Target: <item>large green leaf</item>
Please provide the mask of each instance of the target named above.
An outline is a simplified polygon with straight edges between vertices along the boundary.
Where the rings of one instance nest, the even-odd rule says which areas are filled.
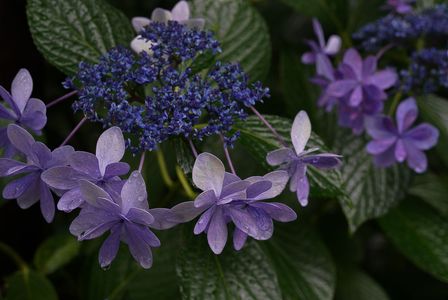
[[[281,299],[281,297],[276,274],[267,257],[257,243],[252,241],[248,242],[242,251],[236,253],[229,244],[224,252],[218,256],[214,254],[209,248],[204,237],[202,236],[190,238],[186,246],[181,253],[177,267],[177,271],[180,283],[182,299],[208,300],[223,299],[229,300],[246,299],[251,299],[255,300],[262,299],[269,299],[276,300]]]
[[[432,206],[442,215],[448,217],[448,178],[445,176],[439,176],[432,174],[424,174],[424,175],[417,177],[415,181],[409,191],[413,195],[417,196]]]
[[[38,271],[44,274],[49,274],[55,271],[72,260],[79,252],[80,244],[73,236],[67,234],[58,235],[52,236],[41,244],[37,250],[34,257],[34,263]]]
[[[373,165],[371,157],[365,150],[365,143],[362,137],[356,136],[345,130],[341,130],[336,141],[339,151],[344,157],[343,164],[341,170],[345,189],[351,200],[351,205],[348,205],[344,197],[341,197],[341,205],[349,223],[350,231],[353,232],[365,221],[383,216],[403,198],[410,181],[410,172],[407,167],[400,165],[396,165],[386,169],[377,167]]]
[[[10,277],[6,279],[6,286],[7,290],[5,300],[54,300],[58,299],[58,297],[53,286],[49,280],[42,275],[29,269],[25,271],[20,271],[16,273]]]
[[[263,243],[276,270],[282,294],[284,300],[293,300],[297,299],[318,300],[333,299],[336,282],[336,270],[330,254],[316,232],[306,227],[299,222],[287,224],[276,224],[275,236],[268,243]]]
[[[389,298],[381,286],[372,278],[368,274],[361,270],[353,266],[338,266],[336,295],[335,300],[388,300]]]
[[[97,61],[100,55],[119,44],[128,46],[133,36],[133,32],[130,23],[126,16],[103,0],[29,0],[27,8],[28,23],[35,43],[40,52],[44,55],[45,59],[66,74],[72,74],[76,72],[79,62],[83,61],[93,63]]]
[[[442,281],[448,282],[448,221],[429,206],[421,202],[407,198],[402,204],[380,220],[380,225],[386,234],[400,251],[419,267]]]
[[[437,127],[440,131],[439,143],[436,148],[438,152],[448,166],[448,157],[446,154],[446,150],[448,146],[448,99],[441,98],[437,96],[433,95],[426,95],[428,96],[423,96],[418,99],[418,105],[420,109],[422,118],[426,121],[432,124]]]
[[[213,30],[216,34],[223,51],[219,58],[223,61],[227,61],[240,63],[244,69],[249,75],[252,81],[264,79],[269,71],[271,56],[271,47],[269,33],[267,26],[264,20],[257,10],[250,5],[249,1],[245,0],[193,0],[191,3],[193,16],[206,19],[206,28]]]
[[[281,146],[270,130],[255,116],[250,116],[245,122],[235,126],[235,130],[239,130],[241,134],[239,142],[244,147],[267,169],[270,169],[266,162],[266,154],[271,151],[281,147]],[[344,191],[341,189],[342,185],[339,170],[321,171],[311,166],[308,170],[308,177],[311,183],[312,195],[316,196],[329,197],[343,195]],[[265,115],[266,119],[289,144],[290,142],[290,133],[292,122],[288,119],[276,116]],[[310,148],[317,147],[326,152],[328,151],[323,142],[317,135],[313,134],[312,135],[307,146]]]

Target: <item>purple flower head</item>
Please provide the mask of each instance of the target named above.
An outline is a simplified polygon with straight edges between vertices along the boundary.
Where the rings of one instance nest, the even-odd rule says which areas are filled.
[[[397,161],[401,163],[406,160],[409,167],[418,173],[422,173],[426,171],[427,167],[427,158],[423,151],[431,148],[437,144],[439,133],[435,127],[427,123],[423,123],[413,128],[410,128],[417,118],[418,114],[418,110],[416,102],[412,97],[404,101],[397,107],[396,120],[396,126],[390,117],[380,116],[369,119],[366,125],[366,129],[368,133],[373,139],[367,146],[367,153],[374,155],[374,161],[376,165],[384,167],[390,166]]]
[[[321,169],[332,169],[338,167],[341,163],[340,156],[328,153],[316,154],[310,154],[320,149],[316,148],[305,150],[305,147],[311,135],[311,123],[305,111],[300,111],[295,118],[291,131],[291,138],[294,148],[282,148],[268,153],[267,158],[267,162],[273,166],[280,166],[287,171],[290,178],[290,188],[291,192],[296,192],[299,203],[303,206],[307,206],[310,187],[306,174],[308,165]]]
[[[151,19],[144,17],[134,17],[132,20],[132,24],[136,32],[139,33],[147,26],[153,22],[164,23],[166,24],[170,21],[175,21],[188,26],[190,28],[195,28],[200,30],[204,28],[205,20],[201,18],[194,18],[190,19],[190,9],[187,1],[182,0],[177,3],[171,11],[160,8],[157,8],[152,12]],[[131,47],[135,52],[139,53],[143,51],[151,54],[151,48],[154,44],[154,42],[148,40],[142,39],[141,35],[138,35],[131,43]]]
[[[318,106],[324,108],[326,112],[331,112],[336,105],[340,102],[339,98],[329,95],[326,92],[327,87],[333,82],[341,77],[340,72],[332,68],[332,72],[327,74],[326,76],[320,75],[313,77],[310,81],[321,88],[322,92],[317,102]]]
[[[55,208],[54,200],[50,188],[41,178],[41,173],[46,170],[53,167],[66,165],[69,157],[75,150],[70,146],[64,146],[56,149],[52,152],[42,142],[36,142],[32,136],[26,130],[15,124],[10,124],[7,129],[7,135],[12,145],[21,153],[26,157],[27,162],[25,163],[7,158],[0,158],[0,176],[5,177],[23,174],[24,176],[14,180],[7,184],[3,191],[3,198],[8,199],[17,199],[18,205],[23,209],[29,208],[39,200],[42,214],[49,224],[54,218]]]
[[[387,5],[386,3],[385,8],[389,9],[399,14],[408,14],[414,11],[413,10],[412,4],[416,1],[412,0],[387,0]]]
[[[308,45],[310,46],[311,50],[310,52],[306,52],[302,57],[302,62],[305,64],[316,64],[317,74],[325,76],[331,72],[332,66],[330,61],[328,57],[334,55],[338,53],[341,47],[341,39],[339,36],[335,35],[330,36],[330,37],[326,43],[323,30],[321,25],[317,19],[313,19],[313,28],[318,40],[317,42],[313,41],[307,41]]]
[[[362,104],[364,100],[368,98],[373,101],[383,101],[387,99],[387,95],[384,91],[393,86],[397,80],[397,73],[391,70],[387,70],[377,71],[377,58],[374,56],[369,56],[364,61],[356,49],[352,48],[347,50],[344,56],[343,61],[339,68],[342,78],[335,81],[328,86],[326,92],[329,96],[337,98],[347,98],[347,104],[353,107],[357,107]]]
[[[197,187],[203,191],[194,201],[184,202],[172,208],[173,212],[179,215],[183,215],[183,222],[190,221],[199,215],[201,215],[194,229],[194,234],[206,233],[209,245],[215,254],[220,254],[223,250],[227,241],[228,233],[227,224],[233,222],[236,227],[234,234],[234,248],[239,251],[243,246],[248,236],[258,240],[267,240],[273,235],[273,220],[288,222],[296,219],[296,213],[284,204],[274,202],[266,203],[261,201],[276,197],[283,191],[288,179],[287,171],[276,171],[261,177],[253,177],[243,180],[233,174],[225,172],[225,168],[222,162],[212,154],[202,153],[196,159],[193,170],[193,181]]]
[[[34,98],[30,98],[33,88],[33,80],[27,69],[20,69],[18,73],[13,80],[11,88],[11,94],[4,88],[0,85],[0,96],[4,101],[7,106],[0,104],[0,119],[5,120],[8,124],[13,123],[30,129],[39,134],[41,129],[44,127],[47,121],[45,104],[41,100]],[[7,130],[6,127],[0,129],[0,148],[4,148],[4,155],[7,157],[12,157],[16,151],[7,137]]]
[[[67,191],[61,198],[58,203],[58,209],[67,212],[79,207],[84,203],[79,184],[80,180],[87,180],[99,186],[104,189],[113,196],[119,195],[123,183],[119,176],[129,173],[129,164],[120,161],[124,155],[125,151],[125,144],[123,135],[121,131],[118,127],[112,127],[101,134],[97,142],[96,155],[87,152],[77,151],[70,155],[68,162],[69,166],[61,166],[52,168],[46,171],[42,174],[42,178],[49,186],[62,191]]]
[[[151,248],[160,246],[160,242],[156,235],[148,228],[155,222],[155,218],[150,212],[147,199],[146,185],[141,175],[138,171],[134,171],[122,187],[120,198],[113,198],[108,192],[89,181],[84,180],[80,180],[80,190],[84,199],[89,205],[84,206],[81,210],[79,215],[75,218],[70,226],[70,232],[81,240],[95,239],[110,230],[110,234],[106,239],[100,249],[99,256],[99,262],[102,268],[108,267],[117,255],[121,240],[128,245],[131,254],[134,258],[143,268],[147,269],[151,267],[153,262]]]

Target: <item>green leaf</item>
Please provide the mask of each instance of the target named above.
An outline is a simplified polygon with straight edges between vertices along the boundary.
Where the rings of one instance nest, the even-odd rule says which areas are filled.
[[[50,274],[63,266],[72,260],[79,252],[80,244],[73,236],[66,234],[56,235],[49,238],[40,245],[35,254],[34,259],[34,263],[38,271],[44,274]]]
[[[410,194],[414,195],[419,197],[434,208],[443,216],[448,217],[448,197],[447,199],[448,191],[448,178],[445,176],[439,176],[432,174],[424,174],[423,176],[418,176],[409,191]]]
[[[29,269],[25,271],[20,271],[16,273],[10,277],[6,279],[6,286],[7,290],[5,300],[54,300],[59,299],[54,288],[50,281],[42,275]]]
[[[285,224],[276,224],[276,228],[274,236],[269,242],[263,243],[276,270],[282,294],[284,300],[295,299],[320,300],[333,299],[336,282],[336,270],[329,252],[316,232],[306,227],[300,221],[295,223]]]
[[[383,216],[403,198],[410,182],[411,174],[408,168],[402,165],[397,165],[387,168],[379,168],[373,165],[371,156],[365,150],[365,143],[362,137],[356,136],[345,130],[341,130],[336,140],[338,153],[344,155],[343,164],[341,170],[343,181],[347,194],[351,200],[350,205],[344,197],[340,197],[340,202],[352,233],[365,221]]]
[[[266,256],[257,243],[252,241],[248,242],[242,251],[236,253],[229,244],[221,255],[214,255],[208,246],[203,236],[195,236],[190,238],[188,243],[181,253],[177,267],[177,272],[180,284],[182,299],[208,300],[221,299],[227,299],[232,300],[241,299],[266,299],[279,300],[281,296],[276,275]]]
[[[177,162],[180,167],[181,167],[185,174],[190,174],[192,171],[195,159],[189,146],[185,139],[179,138],[175,138],[177,139],[173,139],[172,144],[173,142],[173,148],[175,149]]]
[[[245,122],[234,126],[234,129],[240,131],[241,135],[238,142],[249,151],[257,160],[261,164],[267,169],[271,169],[266,162],[266,157],[267,153],[280,147],[281,146],[272,133],[256,116],[250,116]],[[319,170],[313,167],[310,167],[307,174],[311,184],[311,191],[313,196],[322,197],[328,197],[343,195],[341,176],[338,170],[324,171]],[[291,144],[290,139],[290,133],[292,122],[288,119],[276,116],[264,115],[266,119],[287,142]],[[318,136],[313,133],[307,146],[310,148],[318,147],[324,152],[328,152],[323,142]]]
[[[29,0],[27,8],[28,23],[35,44],[46,60],[68,75],[75,73],[79,62],[83,61],[95,64],[101,54],[118,45],[128,45],[132,39],[134,35],[129,21],[126,16],[103,0]]]
[[[191,1],[192,16],[206,19],[206,28],[214,31],[223,51],[219,57],[219,59],[225,62],[236,62],[241,64],[243,68],[250,76],[250,81],[263,80],[269,71],[271,56],[271,47],[269,33],[266,23],[257,10],[250,5],[249,1],[245,0],[195,0]]]
[[[338,266],[336,295],[335,300],[388,300],[389,298],[387,294],[379,284],[365,272],[352,266],[349,267],[345,266]]]
[[[399,207],[380,219],[380,225],[386,234],[397,248],[416,265],[423,270],[431,274],[440,280],[448,283],[448,223],[447,219],[441,216],[428,205],[418,201],[410,199],[406,199]]]
[[[446,164],[448,165],[448,156],[446,155],[446,151],[448,144],[448,100],[434,95],[426,95],[428,96],[423,96],[418,99],[418,104],[421,114],[422,118],[426,121],[437,127],[440,131],[440,136],[438,145],[436,147],[437,152],[439,153],[442,159],[444,159]]]

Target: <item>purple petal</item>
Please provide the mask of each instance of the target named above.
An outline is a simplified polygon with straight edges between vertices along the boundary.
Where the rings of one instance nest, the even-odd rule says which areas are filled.
[[[363,78],[366,78],[375,72],[377,68],[377,64],[378,60],[375,56],[369,56],[364,60],[363,65]]]
[[[398,76],[396,72],[392,70],[383,70],[378,72],[377,72],[367,79],[368,83],[372,84],[383,90],[387,89],[393,86],[397,82],[398,78]]]
[[[325,46],[325,39],[322,27],[318,20],[315,18],[314,17],[312,21],[313,27],[314,33],[315,33],[319,43],[320,48],[323,49]]]
[[[151,225],[154,222],[155,218],[147,211],[142,209],[136,208],[130,208],[126,216],[132,222],[147,226]]]
[[[423,151],[420,150],[415,147],[411,143],[411,146],[407,143],[405,144],[407,155],[407,163],[409,167],[409,168],[413,169],[416,173],[424,173],[427,169],[427,158]]]
[[[383,116],[377,116],[379,117],[366,118],[366,129],[369,135],[373,138],[377,140],[386,139],[391,139],[396,137],[397,135],[396,129],[391,118]]]
[[[117,224],[111,228],[111,232],[110,234],[103,243],[100,249],[99,254],[99,261],[101,268],[105,268],[109,266],[115,258],[118,252],[120,243],[120,235],[122,228],[121,224]]]
[[[279,171],[274,171],[267,174],[262,177],[258,176],[250,177],[245,180],[251,182],[264,181],[268,181],[272,183],[271,188],[263,193],[259,194],[254,200],[259,200],[270,199],[275,197],[282,193],[289,179],[289,175],[287,171],[277,170]]]
[[[388,138],[370,141],[367,145],[366,149],[369,154],[373,155],[377,155],[383,153],[389,149],[395,143],[397,139],[396,137],[391,137],[393,138]]]
[[[332,97],[340,98],[343,97],[353,90],[358,84],[356,81],[349,79],[345,80],[338,80],[331,83],[329,85],[326,90],[326,94]]]
[[[106,168],[109,164],[119,162],[123,158],[125,151],[125,143],[123,135],[121,129],[117,127],[112,127],[102,133],[97,142],[96,149],[96,156],[98,159],[100,173],[104,176]]]
[[[217,207],[215,212],[211,218],[207,232],[207,237],[208,243],[212,251],[216,254],[220,254],[223,250],[225,246],[227,239],[228,232],[227,229],[227,225],[223,215],[222,207]]]
[[[12,121],[15,121],[17,118],[14,114],[13,112],[6,108],[2,105],[0,103],[0,119],[4,119]]]
[[[361,79],[362,77],[363,62],[361,57],[359,53],[356,49],[352,48],[350,48],[345,52],[343,60],[343,63],[351,67],[353,71],[354,71],[358,79]]]
[[[142,232],[136,225],[125,223],[125,227],[126,237],[129,249],[134,259],[145,269],[149,269],[152,265],[153,262],[151,248],[146,242],[143,237]]]
[[[11,90],[11,94],[14,101],[18,108],[21,113],[23,112],[28,101],[31,95],[33,88],[33,81],[31,76],[27,69],[20,69],[18,73],[14,79],[12,83]]]
[[[225,172],[224,180],[223,185],[224,186],[226,186],[234,182],[241,181],[241,178],[240,178],[236,175],[232,173]]]
[[[99,165],[98,160],[96,156],[90,153],[82,151],[76,151],[69,157],[68,162],[71,167],[77,171],[90,175],[93,178],[102,178],[99,170]]]
[[[265,180],[263,181],[259,181],[252,184],[248,187],[246,191],[247,197],[249,199],[257,199],[257,198],[259,195],[264,193],[272,188],[272,182]]]
[[[316,69],[317,75],[320,75],[328,79],[329,79],[333,78],[334,70],[333,66],[328,56],[322,53],[318,53],[316,56]]]
[[[359,106],[363,100],[363,92],[362,85],[361,87],[360,85],[355,88],[350,96],[349,101],[349,105],[355,107]]]
[[[237,251],[241,250],[244,246],[246,242],[248,235],[242,231],[237,228],[235,228],[233,236],[233,241],[234,249]]]
[[[179,223],[183,223],[188,222],[192,220],[198,216],[203,212],[209,208],[207,206],[196,208],[193,201],[189,201],[178,204],[171,209],[174,214],[178,217],[179,221]]]
[[[35,179],[17,199],[17,203],[20,208],[22,209],[26,209],[38,202],[41,196],[40,193],[40,189],[41,181]]]
[[[248,209],[249,214],[251,215],[255,222],[256,226],[256,230],[254,234],[248,234],[255,239],[260,240],[266,240],[272,237],[273,231],[273,222],[271,217],[262,209],[258,208],[254,206],[249,206]]]
[[[216,195],[219,196],[222,190],[225,173],[225,168],[222,162],[215,156],[209,153],[201,153],[196,159],[193,169],[192,173],[193,181],[197,187],[203,191],[214,190]]]
[[[402,139],[398,139],[395,145],[395,157],[397,161],[401,163],[402,162],[406,159],[407,154],[404,143]]]
[[[396,115],[396,119],[398,131],[399,133],[403,133],[410,128],[410,126],[414,123],[417,118],[418,114],[418,110],[416,102],[414,98],[408,98],[400,103],[397,109]]]
[[[296,116],[293,123],[291,131],[291,140],[294,146],[294,150],[298,156],[304,150],[307,143],[310,137],[311,133],[311,123],[307,114],[305,111],[300,111]]]
[[[387,99],[387,94],[382,90],[377,87],[378,86],[372,85],[364,85],[363,88],[366,95],[367,99],[369,99],[373,102],[374,101],[383,101]]]
[[[342,162],[340,161],[341,156],[335,154],[325,153],[321,153],[323,154],[311,155],[304,158],[303,157],[303,162],[309,164],[310,164],[315,167],[321,169],[331,169],[336,168],[340,166]]]
[[[58,210],[60,210],[68,213],[75,209],[79,207],[84,203],[84,199],[81,192],[79,188],[75,188],[65,193],[64,194],[60,199],[57,205]]]
[[[40,188],[40,208],[43,216],[47,223],[51,223],[53,221],[55,212],[55,205],[53,196],[50,190],[46,184],[42,182],[41,181]]]
[[[3,198],[8,199],[16,199],[20,197],[25,191],[36,183],[36,181],[40,181],[39,179],[39,175],[41,175],[37,172],[33,172],[21,178],[17,179],[14,180],[8,183],[3,190]]]
[[[382,153],[374,156],[374,162],[376,166],[383,167],[388,167],[392,165],[396,162],[395,160],[395,156],[394,147],[390,147],[389,149]]]
[[[289,162],[296,157],[297,157],[293,150],[289,148],[281,148],[283,149],[279,149],[269,152],[267,155],[266,159],[269,165],[273,166],[277,166]]]
[[[74,148],[71,146],[61,146],[63,147],[56,148],[52,153],[52,166],[64,166],[68,165],[68,161],[70,156],[74,153]]]
[[[302,55],[301,60],[303,64],[314,64],[316,61],[316,56],[314,52],[307,52]]]
[[[182,221],[172,210],[165,208],[156,208],[154,209],[150,209],[148,210],[150,214],[154,217],[154,222],[150,224],[150,227],[159,230],[163,230],[171,228],[177,225],[178,224],[182,223]]]
[[[199,18],[195,18],[191,19],[185,20],[179,22],[179,23],[184,24],[190,29],[202,30],[205,26],[205,19]]]
[[[297,197],[299,202],[303,207],[307,205],[308,201],[309,189],[310,189],[306,173],[307,168],[305,164],[298,164],[297,168],[294,175],[294,179],[296,182],[296,191]]]
[[[216,207],[215,206],[210,208],[201,215],[196,224],[194,228],[194,234],[198,235],[206,230],[215,211]]]
[[[99,205],[98,200],[100,198],[104,198],[109,200],[112,201],[109,194],[101,188],[87,180],[80,180],[79,182],[79,186],[81,194],[84,200],[90,204],[91,205],[96,207],[100,207],[100,203]]]
[[[61,167],[55,167],[47,170],[42,173],[41,177],[43,181],[51,187],[56,189],[63,190],[70,190],[78,186],[79,180],[88,180],[93,178],[83,173],[77,171],[70,167],[63,166]]]
[[[36,131],[41,130],[47,124],[46,108],[45,104],[39,99],[32,98],[28,102],[22,115],[19,121],[26,126]]]
[[[116,176],[121,176],[126,174],[129,172],[130,168],[129,164],[122,162],[116,162],[118,163],[113,163],[108,165],[106,168],[105,175],[104,173],[104,178],[110,178]]]
[[[406,139],[410,141],[418,149],[423,150],[427,150],[431,148],[437,144],[439,136],[439,132],[437,128],[427,123],[423,123],[414,128],[410,130],[406,133]]]
[[[199,208],[202,207],[209,207],[216,203],[218,199],[217,199],[214,191],[213,190],[209,190],[209,191],[202,192],[202,193],[198,195],[194,201],[194,205]]]
[[[234,182],[228,185],[224,186],[223,191],[222,189],[220,200],[222,200],[226,198],[234,199],[237,195],[235,194],[239,194],[245,190],[251,183],[249,181],[243,180],[245,181],[239,180],[241,181]]]
[[[256,207],[265,211],[273,219],[280,222],[288,222],[293,221],[297,218],[297,214],[291,208],[284,204],[275,202],[266,203],[264,202],[255,202],[257,203],[252,203],[251,206]]]
[[[158,8],[157,8],[153,10],[151,17],[151,21],[163,23],[165,23],[170,20],[172,20],[172,15],[170,11],[164,9]]]
[[[32,145],[32,152],[36,155],[34,156],[38,159],[38,163],[43,169],[47,168],[52,159],[52,154],[49,148],[44,144],[40,142],[37,142]]]
[[[116,216],[111,215],[107,212],[101,210],[92,206],[86,206],[82,208],[78,216],[72,222],[69,229],[72,234],[76,236],[80,239],[82,235],[86,232],[103,224],[110,224],[110,228],[111,227],[121,220]]]
[[[21,115],[21,113],[18,108],[9,92],[5,90],[1,85],[0,87],[0,96],[13,110],[15,115],[14,116],[13,115],[14,119],[18,119]]]
[[[337,35],[331,35],[328,40],[326,47],[325,46],[324,52],[329,55],[334,55],[338,53],[341,47],[342,43],[341,37]]]
[[[148,204],[147,197],[146,185],[144,180],[142,176],[139,171],[134,171],[129,177],[125,183],[121,191],[121,195],[122,203],[121,207],[124,214],[126,214],[131,207],[147,210],[149,206]]]
[[[133,18],[132,19],[132,25],[135,31],[136,32],[138,33],[143,30],[145,26],[149,25],[151,22],[152,21],[148,18],[144,17],[135,17]]]
[[[16,175],[21,173],[28,172],[35,170],[37,170],[37,167],[28,165],[18,161],[6,158],[0,158],[0,176],[4,177],[5,176]]]
[[[86,231],[82,232],[80,236],[78,236],[78,240],[85,240],[94,239],[102,235],[109,230],[120,221],[117,218],[116,220],[100,222],[97,226],[93,227],[89,227]]]
[[[24,129],[19,126],[14,124],[9,124],[7,130],[7,134],[9,139],[16,149],[18,150],[27,156],[34,159],[35,160],[34,156],[31,150],[32,146],[35,142],[35,141],[31,134],[30,134]]]
[[[177,21],[179,21],[188,20],[190,16],[190,12],[188,3],[185,1],[181,0],[175,5],[171,12],[172,14],[172,20]]]

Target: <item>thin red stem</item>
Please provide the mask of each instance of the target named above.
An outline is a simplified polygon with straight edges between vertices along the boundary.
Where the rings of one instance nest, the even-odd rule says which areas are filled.
[[[146,152],[145,151],[143,152],[142,153],[140,160],[138,171],[141,173],[144,165],[145,160],[145,156]]]
[[[220,135],[223,145],[223,147],[228,164],[230,169],[232,173],[236,175],[236,173],[231,159],[230,154],[227,147],[225,143],[225,141],[222,135]]]
[[[193,154],[195,157],[196,159],[198,155],[198,153],[192,140],[190,139],[188,139],[189,144]]]
[[[265,125],[273,134],[276,138],[283,146],[288,147],[288,145],[284,139],[275,129],[253,106],[250,106],[250,108],[254,113]]]

